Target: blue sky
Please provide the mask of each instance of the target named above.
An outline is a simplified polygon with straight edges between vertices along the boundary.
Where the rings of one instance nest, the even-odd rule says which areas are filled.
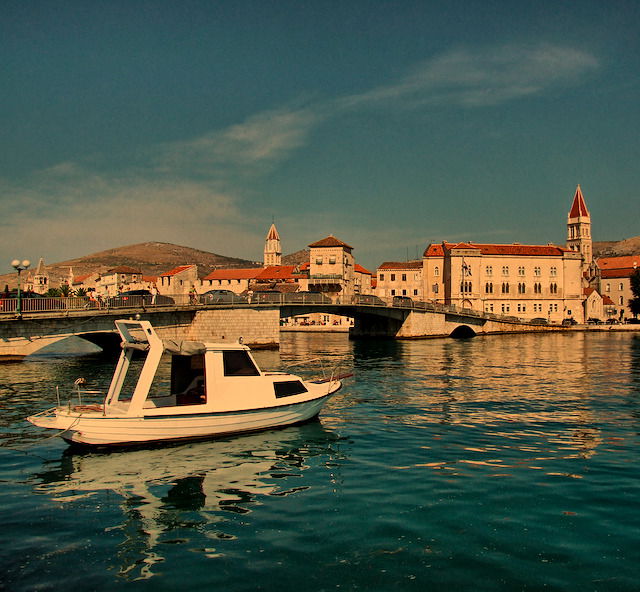
[[[0,201],[0,252],[8,264],[15,257],[54,262],[118,246],[157,239],[227,255],[260,260],[268,226],[275,219],[286,254],[332,233],[355,247],[356,260],[373,270],[381,261],[414,258],[431,241],[564,243],[566,218],[576,186],[579,182],[592,215],[594,240],[615,240],[640,235],[640,201],[637,194],[640,147],[640,2],[388,1],[193,1],[173,2],[117,1],[48,2],[4,0],[0,9]]]

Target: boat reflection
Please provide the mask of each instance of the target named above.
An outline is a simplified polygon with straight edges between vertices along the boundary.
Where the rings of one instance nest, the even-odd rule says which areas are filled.
[[[120,576],[131,580],[154,576],[153,567],[164,559],[162,545],[187,541],[175,539],[177,531],[182,538],[194,529],[211,541],[237,538],[233,532],[224,532],[225,525],[232,529],[233,514],[248,514],[266,496],[284,496],[310,489],[312,478],[304,479],[305,471],[313,467],[325,471],[327,480],[333,480],[343,455],[340,451],[341,437],[327,430],[316,420],[303,425],[222,440],[145,449],[104,452],[79,452],[67,448],[58,461],[50,461],[44,471],[34,475],[34,492],[50,496],[53,500],[71,506],[91,499],[102,517],[115,522],[106,526],[106,531],[120,530],[125,539],[119,546],[117,570]],[[109,507],[110,497],[111,491],[119,495],[117,505]],[[220,554],[213,546],[201,551],[212,557]]]

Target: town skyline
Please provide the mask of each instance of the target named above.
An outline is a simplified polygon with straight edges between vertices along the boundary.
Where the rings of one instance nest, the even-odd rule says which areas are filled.
[[[361,2],[264,5],[258,2],[192,2],[180,7],[164,2],[135,5],[118,2],[98,8],[67,0],[54,6],[9,4],[0,25],[0,47],[10,64],[3,74],[0,192],[3,212],[0,245],[9,272],[12,259],[60,261],[122,245],[159,241],[259,261],[266,227],[273,219],[282,233],[284,252],[293,252],[330,233],[354,245],[359,261],[369,269],[386,260],[419,257],[427,244],[444,240],[496,243],[564,244],[566,212],[576,187],[580,183],[594,221],[593,237],[596,242],[638,236],[636,161],[639,47],[635,27],[639,9],[633,2],[586,2],[574,7],[545,1],[535,5],[448,3],[446,9],[406,1],[389,6]]]

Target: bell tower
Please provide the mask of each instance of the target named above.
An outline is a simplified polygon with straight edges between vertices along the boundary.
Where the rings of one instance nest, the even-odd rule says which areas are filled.
[[[591,217],[584,200],[580,185],[578,185],[575,193],[570,211],[568,215],[567,228],[567,248],[571,250],[581,252],[583,260],[583,270],[588,269],[592,261]]]
[[[282,254],[280,239],[278,232],[273,222],[265,239],[264,256],[264,261],[263,263],[265,267],[272,266],[281,266]]]

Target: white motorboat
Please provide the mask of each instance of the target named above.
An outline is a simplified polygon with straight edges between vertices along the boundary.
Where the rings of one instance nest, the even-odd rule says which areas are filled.
[[[122,338],[122,351],[106,396],[101,404],[61,404],[26,419],[38,427],[60,430],[59,436],[71,443],[96,446],[136,444],[206,438],[260,430],[299,423],[316,416],[329,397],[342,387],[341,378],[332,374],[319,380],[305,381],[298,376],[283,372],[263,372],[257,366],[248,347],[242,344],[192,342],[161,339],[148,321],[118,320],[116,326]],[[137,354],[142,354],[144,361],[137,360]]]

